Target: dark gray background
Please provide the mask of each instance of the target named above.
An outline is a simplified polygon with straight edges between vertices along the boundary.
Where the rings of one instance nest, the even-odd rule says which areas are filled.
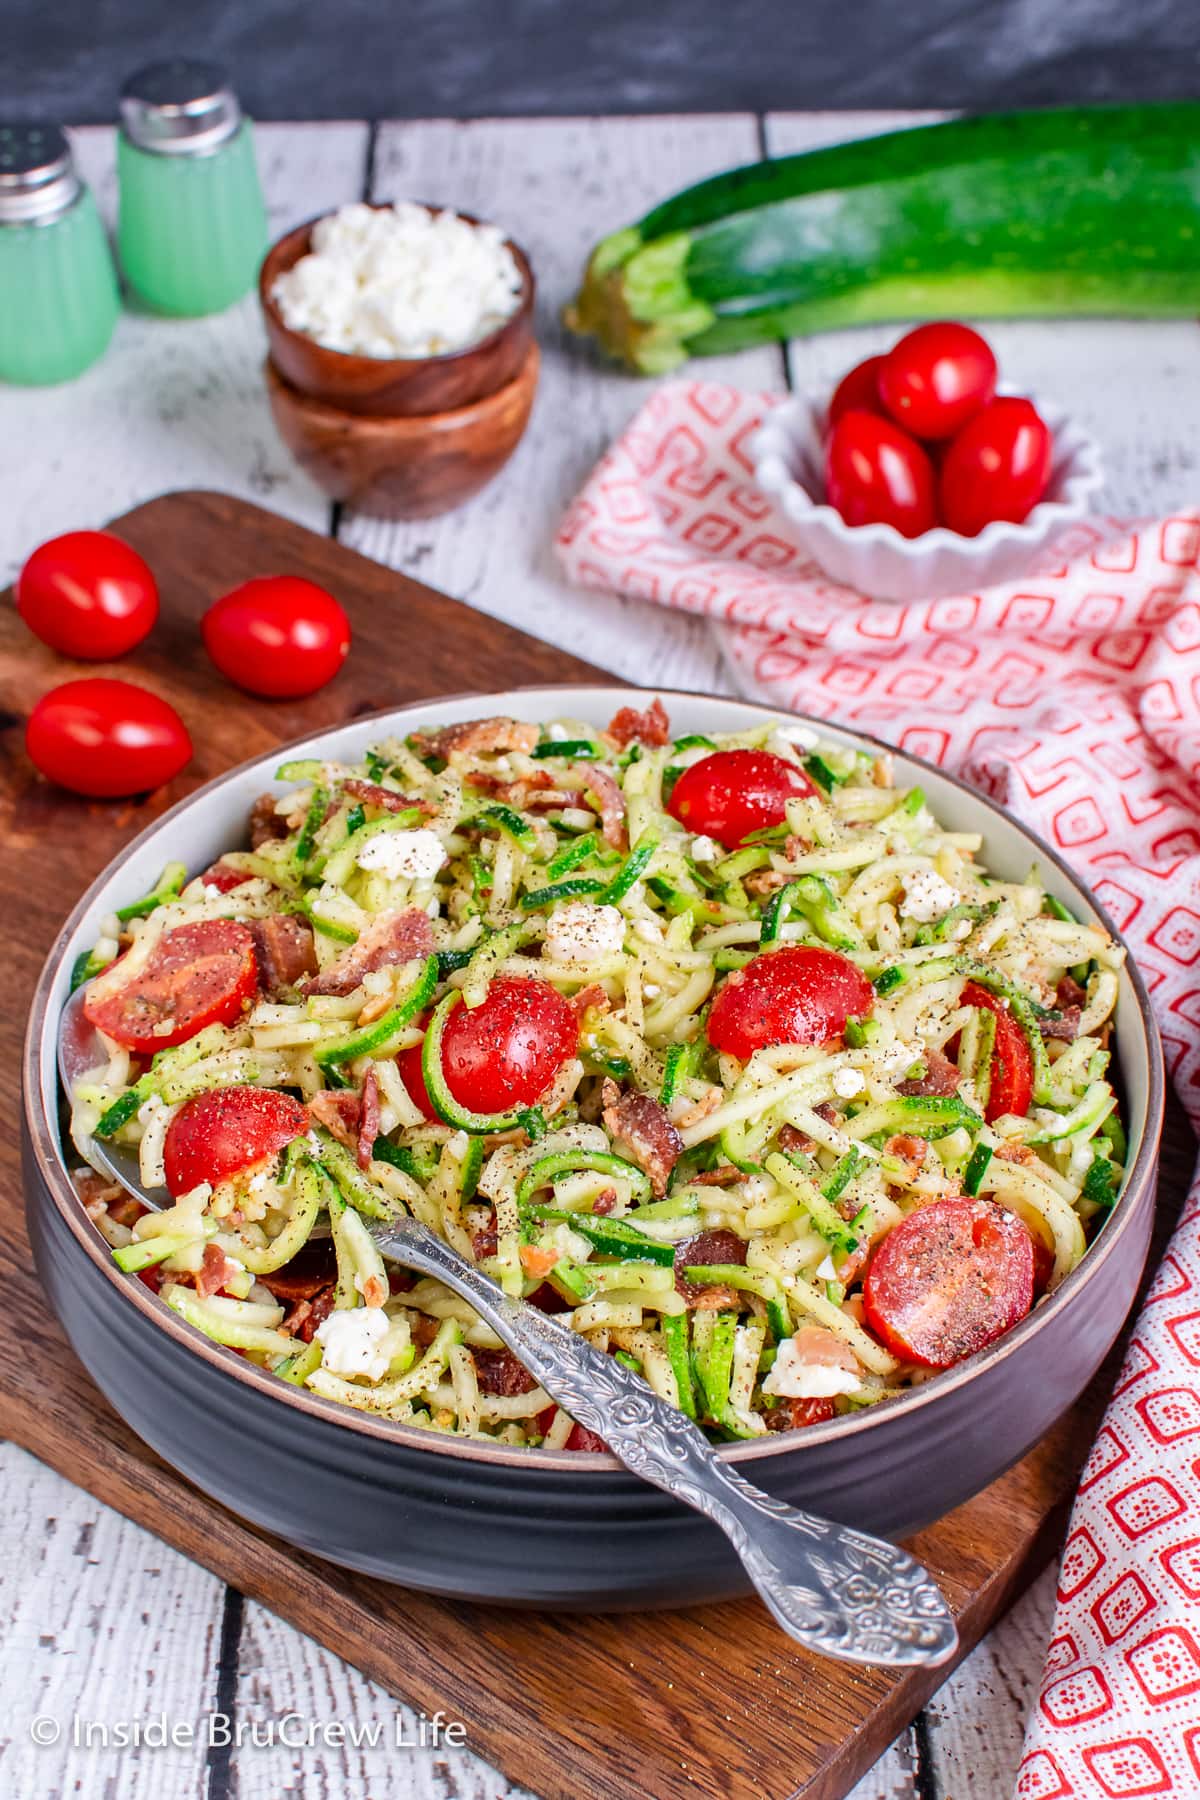
[[[5,111],[48,113],[70,122],[110,119],[121,79],[140,62],[170,54],[218,55],[226,61],[248,109],[259,118],[477,116],[490,114],[930,106],[989,108],[1076,99],[1190,97],[1200,93],[1198,0],[526,0],[168,0],[0,0],[0,103]]]

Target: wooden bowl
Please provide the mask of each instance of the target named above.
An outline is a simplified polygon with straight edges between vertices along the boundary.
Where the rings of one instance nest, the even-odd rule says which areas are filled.
[[[259,294],[273,366],[294,391],[349,413],[389,418],[443,415],[509,388],[525,369],[534,340],[533,325],[535,282],[530,263],[518,245],[506,239],[522,278],[522,294],[517,310],[488,336],[460,350],[421,358],[390,359],[351,354],[320,345],[315,339],[286,325],[271,292],[278,277],[309,252],[316,218],[286,234],[268,252],[260,269]],[[480,222],[464,212],[458,215],[474,225]]]
[[[409,416],[367,416],[330,405],[295,389],[268,357],[265,366],[268,395],[276,427],[288,449],[327,495],[370,515],[398,519],[415,519],[443,514],[475,494],[500,471],[520,440],[530,415],[538,378],[539,352],[532,340],[516,376],[500,389],[452,410]]]

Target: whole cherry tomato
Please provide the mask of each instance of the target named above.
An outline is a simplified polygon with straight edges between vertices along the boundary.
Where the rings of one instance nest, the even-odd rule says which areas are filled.
[[[1007,1114],[1026,1116],[1032,1099],[1033,1079],[1032,1057],[1024,1033],[1002,1001],[989,990],[969,981],[962,990],[961,1004],[986,1010],[995,1017],[995,1040],[990,1069],[990,1087],[984,1111],[986,1121],[990,1123]]]
[[[492,981],[484,1001],[472,1009],[461,1003],[450,1012],[442,1036],[442,1070],[450,1095],[463,1107],[486,1115],[532,1105],[544,1092],[564,1062],[575,1053],[579,1028],[574,1010],[558,991],[540,979],[500,978]],[[397,1067],[410,1096],[429,1118],[436,1118],[421,1074],[419,1046],[398,1056]]]
[[[807,946],[787,946],[755,956],[744,968],[730,975],[717,993],[710,1010],[707,1033],[713,1048],[745,1061],[755,1050],[779,1044],[819,1044],[842,1036],[848,1019],[865,1017],[876,999],[873,987],[853,961],[835,951]]]
[[[924,449],[889,419],[861,410],[845,412],[831,431],[826,452],[826,498],[851,527],[877,523],[892,525],[903,537],[914,538],[937,525],[934,469]]]
[[[75,792],[97,798],[110,798],[151,791],[174,778],[192,758],[192,744],[181,718],[167,702],[139,686],[122,680],[98,677],[73,680],[48,691],[35,705],[26,726],[26,748],[31,760],[44,776]]]
[[[174,1197],[189,1193],[204,1180],[216,1184],[272,1156],[310,1128],[308,1112],[297,1100],[277,1091],[242,1085],[205,1091],[184,1104],[169,1123],[163,1148],[167,1187]]]
[[[1053,448],[1051,433],[1030,401],[1024,398],[1002,397],[995,399],[966,424],[945,450],[939,479],[941,515],[947,527],[965,536],[975,536],[993,519],[1021,523],[1045,493],[1050,477]]]
[[[981,334],[966,326],[952,321],[922,325],[899,340],[884,359],[878,378],[878,393],[885,409],[897,423],[922,440],[938,440],[950,437],[994,398],[997,371],[996,358]]]
[[[253,578],[216,601],[202,617],[202,634],[207,652],[216,666],[230,681],[256,695],[271,698],[295,698],[313,693],[335,677],[348,653],[351,635],[348,619],[340,604],[319,585],[298,576]]]
[[[878,378],[885,359],[881,354],[866,359],[853,367],[843,378],[835,390],[829,406],[828,421],[831,428],[846,411],[859,410],[881,414],[883,410],[879,394]]]
[[[121,1045],[142,1055],[180,1044],[210,1024],[229,1025],[239,1018],[257,991],[258,982],[254,938],[248,927],[236,921],[220,918],[179,926],[162,935],[141,970],[122,979],[120,960],[94,980],[85,993],[84,1013],[91,1024]]]
[[[1034,1248],[1028,1229],[1011,1213],[987,1199],[961,1197],[936,1201],[911,1213],[890,1231],[872,1255],[863,1284],[865,1323],[901,1361],[944,1369],[983,1348],[1029,1314],[1034,1296]]]
[[[31,631],[58,652],[81,659],[103,661],[121,657],[143,639],[154,625],[159,609],[158,589],[150,568],[131,547],[107,531],[77,531],[46,541],[31,554],[17,578],[16,591],[18,610]]]
[[[730,849],[738,847],[749,833],[783,823],[788,798],[809,796],[815,791],[806,774],[788,759],[760,749],[740,748],[715,752],[685,769],[675,782],[666,807],[670,814],[695,834],[712,837]]]

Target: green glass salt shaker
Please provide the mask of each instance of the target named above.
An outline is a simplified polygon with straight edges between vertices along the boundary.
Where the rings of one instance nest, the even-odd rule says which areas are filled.
[[[119,310],[118,286],[108,242],[91,194],[76,173],[67,136],[58,125],[43,121],[0,123],[0,380],[23,385],[53,384],[75,378],[96,361],[108,345]]]
[[[195,316],[223,311],[253,287],[268,240],[266,214],[256,165],[252,130],[220,68],[201,61],[177,60],[143,67],[126,82],[120,98],[121,125],[118,137],[119,216],[118,251],[125,278],[138,297],[152,310],[173,315]]]

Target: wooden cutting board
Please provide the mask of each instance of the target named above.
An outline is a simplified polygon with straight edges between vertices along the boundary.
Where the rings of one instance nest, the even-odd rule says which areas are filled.
[[[752,1600],[674,1614],[557,1617],[443,1602],[342,1571],[245,1525],[184,1482],[129,1432],[76,1363],[40,1295],[25,1236],[17,1145],[11,1130],[0,1139],[0,1262],[7,1333],[29,1353],[10,1358],[0,1393],[0,1432],[341,1655],[419,1711],[465,1721],[469,1746],[547,1800],[675,1800],[703,1795],[735,1800],[839,1800],[928,1699],[943,1673],[890,1674],[848,1668],[799,1651]],[[137,831],[194,786],[285,739],[422,697],[539,682],[609,678],[577,659],[267,512],[215,493],[174,493],[148,503],[114,525],[150,562],[160,582],[164,615],[150,641],[114,668],[69,666],[26,633],[9,599],[0,612],[0,901],[8,926],[6,991],[0,1029],[10,1122],[16,1115],[15,1070],[29,997],[48,944],[79,892]],[[1111,1364],[1081,1403],[1020,1466],[911,1543],[955,1605],[965,1653],[1051,1557],[1114,1370]],[[173,786],[143,802],[88,803],[52,789],[35,777],[22,752],[23,717],[36,697],[57,682],[82,672],[126,674],[175,702],[195,739],[195,762]],[[250,576],[287,571],[306,575],[334,591],[351,616],[356,642],[346,668],[330,688],[304,701],[268,703],[237,693],[218,677],[202,652],[195,623],[210,600]],[[1165,1231],[1185,1191],[1194,1146],[1175,1106],[1165,1148],[1160,1227]]]

